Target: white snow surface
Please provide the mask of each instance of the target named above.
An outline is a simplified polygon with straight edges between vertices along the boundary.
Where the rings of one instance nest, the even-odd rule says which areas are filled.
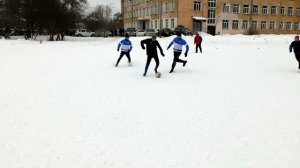
[[[168,73],[171,67],[173,56],[172,50],[166,50],[167,46],[174,37],[158,39],[164,50],[166,57],[160,57],[162,78],[155,78],[154,69],[154,60],[152,60],[147,77],[142,76],[146,60],[146,52],[140,48],[140,41],[145,37],[131,38],[134,46],[132,53],[133,67],[128,66],[126,56],[121,61],[119,67],[114,67],[119,54],[116,50],[119,42],[122,38],[77,38],[67,37],[65,42],[32,41],[18,40],[0,40],[0,168],[7,168],[300,168],[300,74],[297,70],[297,63],[293,53],[288,52],[289,45],[293,39],[293,35],[244,36],[238,35],[209,36],[204,34],[203,54],[195,54],[193,37],[184,37],[190,45],[190,53],[186,59],[182,54],[181,58],[188,60],[187,66],[178,63],[173,74]]]

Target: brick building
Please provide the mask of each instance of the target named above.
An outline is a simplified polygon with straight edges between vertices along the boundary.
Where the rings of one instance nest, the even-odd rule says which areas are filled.
[[[140,29],[154,28],[155,29],[168,28],[172,29],[179,25],[183,25],[194,31],[202,31],[214,34],[247,34],[250,32],[265,34],[299,34],[300,30],[300,0],[121,0],[121,6],[124,22],[124,28],[133,27]]]

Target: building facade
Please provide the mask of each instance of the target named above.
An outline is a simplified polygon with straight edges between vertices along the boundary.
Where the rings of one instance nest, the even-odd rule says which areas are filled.
[[[157,29],[168,28],[172,29],[179,25],[184,25],[194,32],[199,31],[207,32],[211,34],[247,34],[251,33],[270,34],[300,34],[300,0],[121,0],[121,6],[124,22],[124,28],[133,27],[140,29],[145,29],[150,28]]]

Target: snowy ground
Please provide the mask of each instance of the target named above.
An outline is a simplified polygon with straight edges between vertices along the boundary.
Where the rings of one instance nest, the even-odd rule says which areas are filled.
[[[67,37],[67,42],[47,42],[16,40],[0,40],[0,168],[7,168],[300,168],[300,105],[299,101],[300,85],[300,76],[294,56],[287,51],[293,36],[205,36],[203,45],[204,54],[195,54],[192,37],[184,37],[191,46],[187,67],[178,64],[173,74],[168,74],[172,61],[172,50],[166,51],[167,46],[172,38],[159,39],[167,57],[160,57],[162,78],[156,79],[153,72],[154,62],[152,63],[146,78],[142,77],[146,56],[139,43],[142,38],[132,38],[134,48],[132,52],[133,66],[129,68],[125,56],[117,69],[114,65],[119,55],[115,50],[120,38],[101,39],[97,38],[75,38]]]

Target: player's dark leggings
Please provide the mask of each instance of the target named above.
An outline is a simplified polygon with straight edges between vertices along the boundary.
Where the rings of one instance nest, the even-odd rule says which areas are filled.
[[[186,61],[179,59],[179,55],[180,56],[182,52],[174,52],[174,57],[172,66],[172,70],[174,70],[175,67],[177,62],[183,63]]]
[[[196,54],[198,52],[198,48],[199,48],[201,53],[202,53],[202,48],[201,44],[196,44]]]
[[[131,62],[130,54],[131,53],[127,52],[122,51],[118,60],[116,64],[117,67],[119,63],[123,56],[126,55],[127,59],[128,57],[128,62]]]
[[[147,58],[146,67],[145,65],[145,70],[144,74],[146,74],[148,70],[148,68],[153,57],[154,61],[155,59],[156,65],[154,71],[155,69],[155,73],[157,73],[157,68],[158,70],[159,64],[160,64],[159,59],[157,55],[154,56],[148,56]]]
[[[299,64],[298,69],[300,69],[300,52],[296,53],[295,52],[295,56]]]

